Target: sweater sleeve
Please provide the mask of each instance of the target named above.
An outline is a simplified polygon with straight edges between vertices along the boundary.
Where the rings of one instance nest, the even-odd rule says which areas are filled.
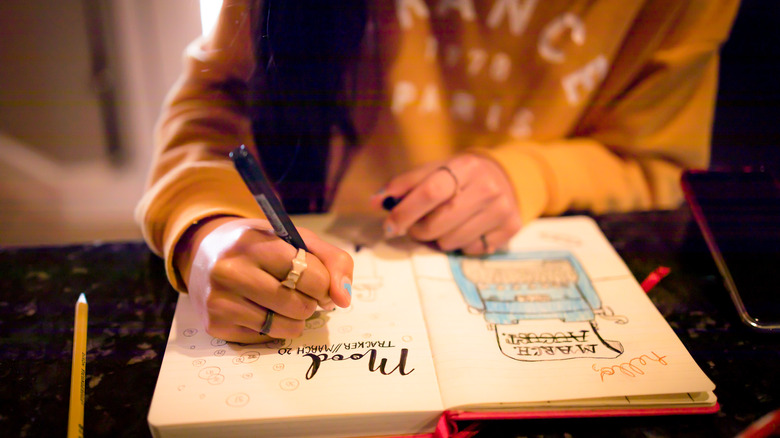
[[[135,215],[147,243],[154,252],[164,258],[167,276],[176,290],[184,291],[185,286],[173,264],[173,253],[177,242],[190,226],[205,218],[218,215],[231,215],[243,217],[264,217],[227,155],[232,149],[241,144],[253,147],[250,122],[244,113],[242,93],[246,90],[245,82],[254,67],[249,41],[250,11],[245,1],[225,1],[214,31],[210,36],[198,39],[189,45],[184,54],[184,72],[168,94],[155,132],[153,161],[145,193],[136,208]]]
[[[598,212],[677,208],[681,202],[680,177],[683,169],[707,167],[710,155],[710,141],[717,86],[718,50],[727,37],[738,7],[738,0],[689,1],[672,17],[667,18],[668,24],[662,34],[648,42],[640,19],[615,60],[609,73],[571,138],[544,142],[514,141],[478,151],[493,158],[503,166],[514,186],[524,222],[540,216],[559,214],[567,210],[586,210]]]

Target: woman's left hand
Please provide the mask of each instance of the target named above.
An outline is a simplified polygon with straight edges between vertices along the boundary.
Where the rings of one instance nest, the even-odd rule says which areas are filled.
[[[492,253],[506,244],[510,238],[520,230],[522,223],[518,204],[514,195],[514,190],[507,176],[499,164],[489,158],[474,154],[462,154],[444,162],[431,163],[404,173],[394,178],[379,192],[370,198],[373,207],[380,208],[384,200],[390,197],[401,200],[392,209],[384,224],[386,237],[393,237],[405,234],[418,241],[435,242],[442,251],[462,250],[466,254],[474,255]]]

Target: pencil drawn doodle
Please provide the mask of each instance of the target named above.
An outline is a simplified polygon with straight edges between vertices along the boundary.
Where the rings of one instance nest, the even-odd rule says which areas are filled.
[[[216,385],[223,383],[225,379],[225,377],[222,373],[220,368],[215,366],[209,366],[201,369],[198,373],[198,377],[202,379],[207,381],[209,384]]]
[[[248,404],[250,399],[249,395],[245,393],[237,393],[231,395],[227,397],[226,402],[227,405],[233,407],[242,407]]]
[[[281,380],[279,385],[282,390],[287,391],[293,391],[298,388],[300,385],[300,381],[294,378],[286,378]]]
[[[494,330],[499,348],[505,356],[522,361],[540,361],[582,358],[616,358],[624,352],[620,341],[603,339],[599,332],[596,316],[619,325],[627,323],[627,318],[614,315],[611,309],[604,306],[577,258],[570,251],[556,250],[496,254],[484,257],[448,256],[453,276],[470,310],[483,314],[489,330]]]
[[[322,315],[322,312],[317,312],[310,318],[305,321],[305,330],[315,330],[320,328],[327,324],[327,318]]]
[[[182,332],[183,336],[187,337],[191,337],[198,333],[198,330],[193,328],[189,328],[187,329],[186,329]]]
[[[237,356],[232,358],[232,363],[236,365],[242,364],[246,364],[251,363],[257,361],[260,357],[260,352],[249,350],[251,351],[246,351]]]

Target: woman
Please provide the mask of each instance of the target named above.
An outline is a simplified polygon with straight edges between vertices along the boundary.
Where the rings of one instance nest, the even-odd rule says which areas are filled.
[[[165,258],[169,280],[179,291],[188,291],[210,335],[245,343],[300,335],[304,322],[316,309],[349,306],[353,262],[347,254],[302,229],[309,251],[300,281],[284,284],[297,252],[275,236],[226,156],[239,143],[256,152],[290,212],[323,211],[375,214],[388,199],[399,201],[384,220],[385,234],[432,242],[445,251],[459,249],[468,254],[486,254],[502,247],[528,220],[573,209],[605,212],[678,207],[680,201],[679,176],[686,167],[706,167],[717,80],[718,48],[726,38],[738,5],[736,0],[636,1],[579,0],[544,2],[533,0],[348,2],[226,0],[213,34],[192,43],[186,52],[184,73],[167,98],[155,138],[156,152],[147,190],[136,213],[150,247]]]

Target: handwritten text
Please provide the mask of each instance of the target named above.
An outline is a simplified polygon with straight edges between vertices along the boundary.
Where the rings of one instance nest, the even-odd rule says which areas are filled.
[[[610,376],[619,372],[624,375],[633,378],[645,374],[642,368],[651,362],[655,362],[661,365],[668,365],[668,362],[665,360],[666,356],[660,356],[654,352],[651,352],[652,357],[645,354],[618,365],[598,368],[596,364],[593,364],[592,369],[596,372],[600,373],[600,377],[603,383],[605,376]]]
[[[388,360],[382,357],[377,365],[378,353],[376,349],[371,349],[361,353],[354,353],[348,356],[340,354],[334,354],[330,355],[326,353],[316,354],[310,353],[303,355],[312,360],[306,375],[306,379],[311,380],[317,373],[321,365],[326,361],[331,362],[356,361],[363,359],[367,355],[369,356],[368,369],[371,372],[379,371],[382,375],[389,375],[398,370],[401,375],[407,375],[414,371],[414,369],[406,370],[408,355],[408,349],[404,348],[401,351],[398,364],[388,372],[387,367]]]

